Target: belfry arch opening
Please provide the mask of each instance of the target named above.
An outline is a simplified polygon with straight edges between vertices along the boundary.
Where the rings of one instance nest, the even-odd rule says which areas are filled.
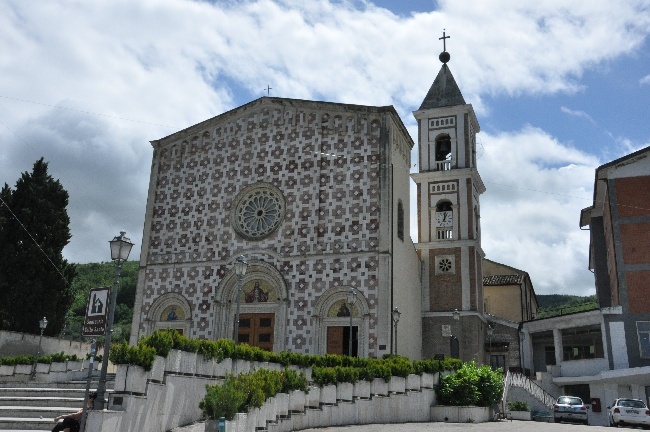
[[[452,155],[451,140],[450,136],[447,134],[442,134],[437,137],[435,141],[435,158],[436,170],[440,171],[443,170],[450,170],[451,168]]]

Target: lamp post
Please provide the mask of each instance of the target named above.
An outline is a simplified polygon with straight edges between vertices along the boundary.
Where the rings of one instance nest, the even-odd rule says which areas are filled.
[[[487,330],[487,334],[489,339],[489,345],[490,359],[491,367],[494,368],[494,367],[492,364],[492,358],[491,351],[492,353],[491,342],[494,333],[494,329],[491,324],[488,324]]]
[[[240,308],[241,297],[242,283],[244,275],[246,274],[248,263],[244,256],[240,255],[236,260],[234,266],[238,281],[236,306],[235,323],[233,334],[233,339],[236,346],[238,342]]]
[[[394,354],[397,355],[397,325],[399,321],[401,314],[401,313],[396,306],[392,312],[392,319],[394,326],[395,341],[395,345]]]
[[[105,330],[105,338],[102,362],[102,366],[97,391],[97,397],[95,403],[102,410],[105,403],[106,377],[111,340],[112,336],[114,316],[122,262],[127,260],[133,244],[125,235],[126,231],[121,231],[119,236],[110,241],[111,258],[115,263],[115,269],[114,282],[110,300],[107,312],[107,322]]]
[[[351,358],[352,354],[353,338],[353,313],[354,305],[356,298],[356,289],[353,288],[348,291],[347,296],[347,301],[349,309],[350,318],[349,331],[349,341],[348,354]]]
[[[41,349],[42,338],[44,330],[47,326],[48,322],[45,316],[39,322],[40,333],[39,342],[38,348],[34,364],[32,370],[31,376],[31,380],[34,380],[36,376],[36,371],[38,360],[40,355]]]

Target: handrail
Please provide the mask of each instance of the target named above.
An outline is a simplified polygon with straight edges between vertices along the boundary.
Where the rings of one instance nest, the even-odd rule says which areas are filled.
[[[502,402],[505,409],[508,389],[513,386],[522,388],[534,397],[543,403],[548,407],[552,409],[555,402],[557,399],[547,392],[539,385],[521,373],[512,373],[508,370],[504,383],[504,393]]]

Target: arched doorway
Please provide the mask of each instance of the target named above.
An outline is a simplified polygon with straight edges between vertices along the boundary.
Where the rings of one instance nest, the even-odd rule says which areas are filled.
[[[149,334],[156,330],[165,329],[175,329],[180,333],[189,336],[192,322],[190,302],[183,296],[176,293],[168,293],[159,297],[152,305],[147,316],[148,325],[147,334]]]

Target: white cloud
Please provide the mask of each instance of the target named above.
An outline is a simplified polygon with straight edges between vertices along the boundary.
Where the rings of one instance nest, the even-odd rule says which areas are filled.
[[[650,74],[649,74],[640,79],[639,82],[642,85],[650,84]]]
[[[318,99],[359,104],[394,105],[414,137],[415,125],[410,112],[418,107],[439,69],[440,33],[443,27],[451,37],[447,46],[452,55],[450,66],[468,102],[473,103],[479,117],[490,113],[484,101],[487,95],[573,92],[582,87],[580,77],[586,69],[633,51],[647,35],[650,21],[646,0],[613,2],[602,0],[568,6],[561,0],[530,2],[504,0],[461,2],[443,0],[435,12],[397,15],[375,6],[356,10],[354,2],[298,1],[193,2],[184,0],[92,1],[53,0],[35,7],[31,2],[15,0],[0,3],[0,181],[12,184],[42,156],[50,162],[50,171],[69,190],[73,239],[64,254],[74,262],[108,260],[106,242],[124,228],[136,243],[141,239],[152,149],[148,142],[211,117],[263,94],[267,83],[273,87],[272,96]],[[556,142],[541,130],[530,129],[481,138],[485,152],[478,165],[489,189],[483,200],[484,245],[489,257],[532,272],[537,289],[544,292],[558,285],[571,286],[586,266],[584,233],[576,232],[579,205],[590,205],[571,196],[590,197],[595,159]],[[574,266],[540,270],[551,255]]]
[[[571,116],[587,119],[589,122],[595,125],[596,123],[594,119],[590,115],[583,111],[577,110],[572,110],[564,106],[560,108],[562,112]]]

